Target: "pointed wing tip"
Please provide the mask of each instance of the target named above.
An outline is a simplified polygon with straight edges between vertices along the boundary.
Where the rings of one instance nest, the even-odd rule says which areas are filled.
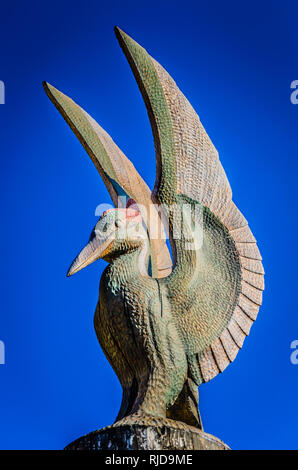
[[[45,91],[47,95],[51,98],[53,94],[54,91],[55,93],[55,91],[59,93],[59,90],[58,90],[53,86],[49,83],[45,81],[43,81],[42,84]]]
[[[127,36],[118,26],[115,26],[114,29],[115,34],[119,44],[121,48],[122,48],[126,41],[125,40]]]
[[[60,108],[64,109],[63,108],[62,102],[66,100],[74,103],[73,100],[49,83],[43,80],[42,84],[46,94],[60,112],[61,114],[62,112]]]
[[[138,50],[143,50],[143,47],[136,41],[130,36],[122,30],[117,26],[115,26],[114,29],[115,34],[120,46],[125,54],[126,55],[128,54],[133,56],[134,55],[133,51],[135,47]]]
[[[42,85],[46,93],[48,93],[49,87],[49,83],[45,81],[42,81]]]
[[[115,34],[119,42],[121,41],[119,40],[124,40],[126,36],[127,37],[129,36],[122,30],[117,26],[115,26],[114,29]]]
[[[42,80],[42,84],[45,90],[48,89],[55,89],[49,82],[43,81]]]

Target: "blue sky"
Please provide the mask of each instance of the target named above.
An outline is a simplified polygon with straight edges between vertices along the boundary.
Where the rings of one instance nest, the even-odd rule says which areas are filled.
[[[94,214],[97,204],[111,201],[104,185],[84,150],[44,93],[41,83],[44,79],[73,98],[107,130],[152,188],[155,180],[154,146],[145,107],[131,72],[114,35],[113,28],[117,24],[141,44],[167,69],[197,111],[219,153],[233,190],[234,200],[249,222],[263,255],[266,278],[264,301],[257,321],[236,360],[224,373],[200,388],[200,409],[206,431],[220,437],[234,449],[298,449],[297,422],[298,366],[290,363],[290,343],[298,338],[296,238],[297,234],[298,106],[290,102],[290,83],[298,78],[297,1],[252,1],[245,5],[238,1],[155,1],[55,1],[1,2],[1,58],[0,79],[5,83],[6,103],[0,106],[1,134],[1,276],[0,340],[5,343],[6,363],[0,366],[0,449],[60,449],[81,435],[112,423],[120,405],[121,387],[98,344],[93,329],[93,315],[97,300],[99,279],[106,262],[100,261],[68,280],[65,275],[72,260],[86,241],[97,219]]]

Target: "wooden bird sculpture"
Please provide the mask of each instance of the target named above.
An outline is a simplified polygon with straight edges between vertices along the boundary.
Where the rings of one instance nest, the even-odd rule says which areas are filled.
[[[104,182],[116,207],[103,213],[92,233],[89,242],[70,267],[68,275],[72,275],[101,257],[109,263],[101,278],[94,324],[99,343],[119,379],[123,389],[122,403],[116,421],[174,420],[190,425],[202,428],[198,407],[198,386],[210,380],[225,369],[235,358],[257,315],[262,298],[264,272],[256,241],[245,219],[233,202],[231,189],[217,152],[194,110],[168,73],[137,43],[119,28],[115,28],[117,38],[133,72],[146,105],[153,132],[157,165],[156,183],[152,193],[131,163],[104,130],[78,105],[48,83],[44,83],[45,91],[87,151]],[[164,230],[168,231],[172,252],[172,260],[163,234]],[[154,233],[158,223],[161,229]]]

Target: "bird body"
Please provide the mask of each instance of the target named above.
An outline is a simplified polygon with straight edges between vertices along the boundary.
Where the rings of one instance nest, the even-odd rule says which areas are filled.
[[[145,414],[166,417],[166,412],[174,403],[187,379],[187,359],[185,349],[181,340],[178,329],[171,311],[171,304],[169,300],[167,283],[162,279],[156,279],[140,277],[138,267],[139,250],[124,254],[112,262],[105,270],[100,281],[99,300],[95,313],[94,322],[96,333],[103,350],[120,380],[123,390],[123,400],[118,419],[122,418],[132,413],[141,415]]]

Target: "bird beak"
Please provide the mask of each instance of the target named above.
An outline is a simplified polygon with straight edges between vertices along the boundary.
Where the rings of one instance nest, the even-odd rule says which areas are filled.
[[[72,263],[67,273],[68,277],[76,273],[92,263],[97,260],[101,258],[106,254],[107,254],[107,250],[112,241],[111,237],[104,238],[100,238],[95,235],[82,250]]]

